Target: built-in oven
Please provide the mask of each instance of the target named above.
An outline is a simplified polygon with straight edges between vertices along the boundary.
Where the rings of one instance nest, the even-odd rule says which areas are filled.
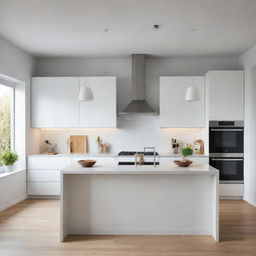
[[[243,183],[244,175],[244,161],[243,157],[210,157],[210,165],[216,168],[220,171],[220,183]]]
[[[209,161],[210,165],[216,168],[220,171],[220,183],[243,183],[244,169],[244,126],[243,121],[210,121],[209,126],[209,149],[210,159]]]
[[[209,152],[212,153],[234,153],[239,154],[243,153],[244,149],[244,134],[243,121],[210,121],[209,136],[210,141],[209,142]]]

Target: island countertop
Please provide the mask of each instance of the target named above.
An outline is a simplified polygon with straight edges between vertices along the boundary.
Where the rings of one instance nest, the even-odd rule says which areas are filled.
[[[220,171],[213,167],[208,164],[194,163],[189,167],[178,167],[173,163],[156,165],[155,167],[150,165],[135,166],[127,165],[126,166],[122,165],[122,166],[115,164],[102,164],[96,165],[92,167],[88,168],[83,167],[76,163],[69,166],[61,170],[61,174],[218,174]]]

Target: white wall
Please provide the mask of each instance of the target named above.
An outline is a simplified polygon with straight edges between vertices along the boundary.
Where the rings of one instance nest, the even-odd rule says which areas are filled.
[[[244,199],[256,207],[256,158],[255,154],[256,146],[256,135],[255,131],[256,121],[256,45],[250,49],[242,55],[240,57],[240,63],[244,66],[245,72],[245,151],[244,149],[245,157],[244,184]]]
[[[0,184],[0,211],[1,211],[14,205],[25,199],[26,199],[26,170],[21,170],[23,171],[19,171],[9,174],[7,174],[3,177],[1,173]]]
[[[133,150],[142,149],[147,145],[152,145],[156,146],[157,150],[162,153],[170,151],[170,138],[174,137],[189,143],[197,139],[201,138],[205,139],[206,137],[202,135],[202,130],[184,130],[180,132],[172,130],[160,130],[158,117],[151,116],[145,117],[128,116],[118,118],[118,129],[110,130],[106,130],[54,131],[41,131],[41,145],[45,139],[49,139],[57,143],[61,152],[67,152],[66,141],[69,135],[74,134],[85,134],[90,135],[89,140],[89,148],[90,152],[96,152],[95,136],[99,135],[108,142],[112,144],[112,152],[116,153],[122,150]],[[36,62],[34,76],[70,76],[92,75],[104,76],[117,76],[117,96],[118,110],[122,111],[131,100],[131,57],[124,57],[122,58],[37,58]],[[159,76],[178,75],[203,75],[209,70],[237,70],[242,68],[238,62],[238,58],[156,58],[148,56],[146,59],[146,100],[157,110],[159,110]]]
[[[30,129],[30,113],[29,109],[30,105],[30,80],[32,75],[34,62],[32,57],[0,37],[0,76],[5,79],[7,77],[19,80],[18,84],[15,85],[15,92],[19,102],[16,107],[16,114],[15,119],[18,120],[17,116],[20,116],[20,121],[16,122],[16,131],[23,130],[18,139],[20,144],[15,148],[19,151],[20,157],[19,167],[24,168],[26,159],[25,157],[26,151],[29,152],[37,151],[38,141],[33,139],[35,138],[39,139],[39,131]],[[17,173],[13,173],[5,177],[0,176],[0,188],[2,189],[0,195],[0,210],[18,202],[26,197],[26,171]]]
[[[26,133],[27,137],[26,140],[27,144],[26,151],[28,153],[32,153],[38,151],[38,138],[39,132],[35,129],[30,129],[30,82],[31,78],[34,68],[34,59],[30,55],[23,51],[18,48],[4,39],[0,37],[0,74],[2,74],[16,79],[25,82],[25,94],[26,100],[25,104],[26,112]]]
[[[111,144],[111,152],[115,154],[123,150],[139,150],[143,151],[143,146],[155,146],[157,151],[161,153],[166,153],[171,151],[171,138],[175,138],[191,144],[194,140],[202,138],[202,129],[185,129],[181,130],[177,129],[159,129],[159,116],[131,116],[127,115],[118,117],[118,129],[98,129],[76,130],[41,130],[41,146],[46,139],[47,139],[55,143],[57,143],[59,152],[67,153],[67,140],[70,135],[88,135],[88,147],[90,153],[97,153],[96,137],[99,136],[106,142]]]

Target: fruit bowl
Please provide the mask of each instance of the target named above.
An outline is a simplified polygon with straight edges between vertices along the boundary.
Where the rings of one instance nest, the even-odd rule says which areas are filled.
[[[187,167],[193,163],[193,161],[188,160],[186,161],[174,160],[174,162],[177,166],[182,167]]]
[[[78,162],[81,166],[86,167],[92,167],[96,162],[96,160],[79,160]]]

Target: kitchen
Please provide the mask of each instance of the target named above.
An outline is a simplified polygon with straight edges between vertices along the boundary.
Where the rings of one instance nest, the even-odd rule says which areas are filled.
[[[161,235],[167,235],[167,239],[179,239],[176,235],[196,235],[194,245],[204,242],[199,239],[209,239],[207,242],[224,244],[232,227],[223,231],[223,217],[228,209],[237,209],[237,213],[228,213],[230,218],[243,214],[238,209],[244,207],[245,211],[254,213],[255,199],[253,180],[253,129],[254,111],[253,62],[254,47],[241,48],[241,54],[229,52],[231,46],[227,44],[215,49],[216,53],[209,56],[199,54],[193,55],[180,53],[176,56],[167,51],[155,53],[153,49],[141,48],[121,54],[110,47],[107,54],[81,55],[73,47],[73,54],[63,54],[38,53],[34,59],[21,54],[20,59],[27,58],[28,66],[25,79],[17,72],[3,68],[0,83],[6,85],[11,76],[21,81],[31,81],[30,88],[25,87],[25,105],[15,112],[25,109],[19,118],[25,116],[25,120],[14,122],[19,124],[19,129],[15,129],[15,151],[19,157],[16,166],[20,165],[23,172],[14,171],[1,174],[5,179],[2,187],[4,191],[11,186],[17,189],[0,200],[3,215],[18,206],[33,211],[33,206],[46,207],[51,204],[60,216],[54,222],[54,247],[59,248],[71,240],[75,243],[83,242],[75,235],[91,235],[91,239],[95,239],[95,246],[103,246],[93,235],[102,235],[103,240],[106,235],[114,235],[115,239],[125,239],[119,235],[141,235],[141,239],[145,239],[145,247],[150,248],[150,239],[161,239]],[[145,30],[161,38],[166,32],[166,24],[150,23]],[[179,167],[174,162],[184,163],[182,154],[185,148],[193,149],[193,154],[183,155],[193,163],[188,167]],[[255,238],[254,218],[250,217],[250,229],[245,229],[245,237]],[[106,28],[97,35],[109,41],[114,32],[111,28]],[[242,3],[232,6],[233,15],[237,10],[237,6],[245,8],[244,13],[248,12],[254,4],[250,1],[244,5]],[[16,142],[22,137],[16,133],[21,132],[26,133],[26,149],[16,146]],[[93,168],[80,167],[79,160],[90,160],[95,161]],[[16,52],[4,39],[2,44],[6,52]],[[195,34],[202,33],[193,27],[189,34],[191,40]],[[30,45],[30,51],[40,51],[35,46]],[[251,253],[256,249],[249,246],[246,252]],[[16,88],[17,80],[12,80],[16,96]],[[9,10],[7,5],[5,11],[6,16],[10,15]],[[240,233],[242,229],[239,223],[236,232]],[[108,220],[109,226],[104,226],[104,219]],[[136,236],[131,236],[132,241],[136,244]],[[137,215],[128,212],[134,208]],[[151,179],[158,179],[158,183],[152,183]],[[144,194],[148,195],[147,204],[144,199]],[[256,42],[251,37],[250,46]],[[145,221],[146,212],[151,212]],[[60,198],[60,208],[56,206]],[[214,185],[217,178],[220,184]],[[235,237],[232,245],[236,246]],[[99,193],[102,188],[105,193]],[[220,221],[218,208],[220,206]],[[206,46],[208,41],[204,40]]]

